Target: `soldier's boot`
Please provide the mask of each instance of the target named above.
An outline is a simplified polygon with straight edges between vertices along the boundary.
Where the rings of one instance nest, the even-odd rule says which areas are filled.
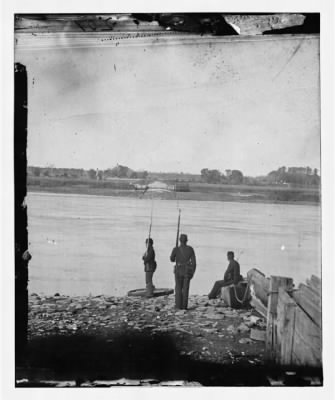
[[[154,286],[150,283],[146,285],[146,297],[148,298],[153,297],[154,290]]]

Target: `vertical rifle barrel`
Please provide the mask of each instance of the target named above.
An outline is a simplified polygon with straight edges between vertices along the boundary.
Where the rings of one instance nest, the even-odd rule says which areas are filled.
[[[176,243],[176,247],[178,247],[179,229],[180,231],[180,222],[181,210],[179,209],[178,221],[177,228]]]
[[[149,228],[148,239],[147,246],[147,250],[148,252],[149,242],[149,241],[151,237],[152,222],[153,218],[153,202],[152,200],[151,208],[150,223]]]

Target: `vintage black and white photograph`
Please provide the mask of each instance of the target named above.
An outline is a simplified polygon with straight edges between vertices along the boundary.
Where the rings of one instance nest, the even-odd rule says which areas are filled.
[[[322,311],[321,181],[320,13],[300,12],[259,13],[197,12],[60,14],[15,14],[14,36],[15,295],[15,387],[90,388],[128,386],[162,387],[323,386]]]

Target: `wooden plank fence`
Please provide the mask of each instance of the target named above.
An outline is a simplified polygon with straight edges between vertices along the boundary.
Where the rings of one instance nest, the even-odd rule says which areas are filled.
[[[296,365],[320,367],[322,363],[321,328],[316,325],[300,307],[297,307],[295,317],[295,325],[293,341],[292,356],[292,364]]]
[[[247,278],[249,282],[249,285],[251,297],[250,305],[255,308],[258,312],[260,314],[265,318],[267,318],[267,313],[268,295],[269,289],[270,279],[265,276],[262,272],[256,269],[251,269],[247,274]]]
[[[266,356],[268,361],[281,365],[292,366],[322,367],[322,344],[321,279],[313,275],[305,284],[301,284],[294,290],[293,280],[287,277],[271,276],[269,280],[258,270],[251,270],[248,274],[252,298],[251,303],[257,311],[264,315],[266,309],[267,328],[266,333]],[[265,291],[268,299],[266,304],[264,295]]]
[[[278,311],[277,313],[278,305],[279,289],[283,288],[288,291],[291,291],[293,287],[293,282],[292,278],[283,277],[275,276],[271,276],[270,280],[269,295],[267,310],[266,347],[266,358],[269,360],[277,360],[278,334]],[[283,316],[279,315],[279,319]]]
[[[275,351],[275,361],[280,364],[285,365],[292,365],[292,358],[294,343],[295,317],[296,309],[297,305],[295,301],[291,298],[284,288],[280,287],[279,290],[277,313],[278,317],[277,322],[277,341]]]

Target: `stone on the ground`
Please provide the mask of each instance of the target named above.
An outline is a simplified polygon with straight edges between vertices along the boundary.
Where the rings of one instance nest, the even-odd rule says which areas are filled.
[[[239,338],[239,343],[242,344],[251,344],[252,342],[253,341],[249,338],[241,338],[240,340]]]
[[[247,324],[241,323],[237,328],[238,331],[243,333],[244,332],[249,332],[250,328],[246,325]]]
[[[255,329],[251,329],[250,336],[251,339],[258,341],[265,341],[266,332],[263,330]]]

